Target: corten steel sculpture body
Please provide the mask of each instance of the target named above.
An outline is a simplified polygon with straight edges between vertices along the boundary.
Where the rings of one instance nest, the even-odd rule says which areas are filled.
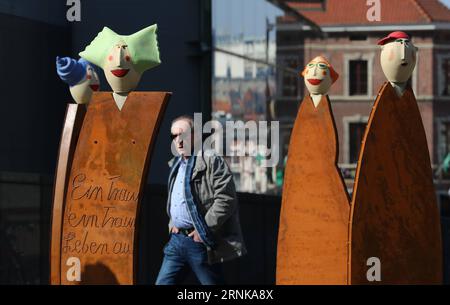
[[[284,183],[278,240],[277,267],[276,284],[347,284],[349,199],[341,173],[337,166],[338,142],[335,124],[327,92],[338,76],[324,57],[316,57],[305,68],[302,74],[305,78],[305,83],[311,95],[306,96],[300,106],[291,136]]]
[[[57,73],[61,80],[68,84],[73,98],[77,105],[73,104],[69,104],[66,111],[58,158],[57,167],[56,178],[54,187],[52,219],[53,226],[52,229],[51,260],[52,282],[60,282],[60,265],[61,245],[59,241],[61,240],[61,229],[62,219],[64,212],[64,201],[66,193],[66,187],[72,163],[73,156],[81,127],[87,109],[85,105],[90,102],[93,92],[98,90],[99,86],[99,79],[95,70],[89,62],[81,57],[78,61],[69,57],[56,57],[56,67]]]
[[[381,263],[381,282],[371,282],[385,284],[436,284],[442,282],[442,255],[439,214],[434,191],[432,172],[426,137],[419,110],[413,91],[407,83],[414,69],[416,61],[416,49],[404,32],[394,32],[378,43],[382,45],[381,60],[382,68],[388,80],[381,88],[371,113],[362,144],[357,170],[351,210],[350,247],[351,262],[349,270],[349,283],[354,284],[369,284],[366,274],[368,270],[367,261],[370,257],[378,257]]]
[[[146,180],[149,159],[161,119],[170,96],[168,92],[130,92],[136,87],[143,72],[160,63],[156,37],[156,24],[129,36],[122,36],[105,27],[80,56],[103,68],[107,80],[114,92],[95,92],[84,116],[83,105],[69,105],[60,148],[54,198],[51,251],[51,284],[131,284],[135,283],[136,253],[136,226],[143,186]],[[80,263],[81,277],[76,276],[77,259]]]

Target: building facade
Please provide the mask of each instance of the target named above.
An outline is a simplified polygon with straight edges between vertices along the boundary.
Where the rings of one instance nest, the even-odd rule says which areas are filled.
[[[351,192],[361,142],[370,112],[379,90],[386,80],[380,65],[380,47],[376,42],[391,32],[399,30],[407,32],[418,49],[417,63],[410,82],[417,99],[427,137],[431,160],[435,173],[438,195],[447,195],[449,184],[446,180],[448,175],[441,166],[450,149],[450,10],[437,0],[390,1],[380,0],[380,21],[370,21],[367,15],[370,8],[365,1],[353,0],[329,0],[322,3],[312,3],[306,4],[291,2],[287,4],[322,28],[321,34],[288,15],[278,18],[277,31],[277,61],[280,66],[296,66],[299,72],[308,61],[318,55],[327,57],[340,76],[329,92],[339,137],[339,163]],[[277,80],[278,94],[277,98],[279,118],[285,120],[284,129],[287,135],[295,119],[295,111],[306,92],[303,85],[303,78],[291,73],[279,73]]]

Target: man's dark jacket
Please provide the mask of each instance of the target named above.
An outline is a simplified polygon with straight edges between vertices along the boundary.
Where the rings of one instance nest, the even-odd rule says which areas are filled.
[[[234,182],[233,177],[228,165],[223,157],[212,154],[204,153],[196,156],[191,178],[191,193],[202,217],[203,216],[215,243],[214,249],[207,246],[208,254],[208,260],[210,264],[227,261],[242,256],[246,254],[246,249],[243,238],[239,218],[239,211]],[[176,176],[177,170],[172,169],[168,181],[168,189],[167,212],[169,215],[172,189]],[[172,168],[177,157],[169,161],[169,166]],[[169,220],[169,233],[173,225]]]

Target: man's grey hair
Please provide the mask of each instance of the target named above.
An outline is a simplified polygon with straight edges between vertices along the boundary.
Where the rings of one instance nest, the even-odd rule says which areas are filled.
[[[182,120],[187,121],[189,124],[192,131],[194,128],[194,120],[192,116],[185,114],[187,115],[183,115],[179,116],[172,120],[171,125],[171,126],[176,122]]]

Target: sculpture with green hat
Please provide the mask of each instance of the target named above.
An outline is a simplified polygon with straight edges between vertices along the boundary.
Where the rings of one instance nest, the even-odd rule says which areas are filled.
[[[171,93],[159,91],[134,92],[144,71],[160,64],[158,45],[156,34],[157,26],[151,25],[131,35],[120,35],[106,26],[80,54],[82,63],[89,62],[102,68],[113,92],[93,92],[89,106],[69,103],[61,139],[55,183],[52,220],[51,265],[51,284],[134,284],[136,279],[137,261],[136,243],[137,229],[133,221],[138,218],[139,208],[157,134]],[[119,226],[92,226],[87,231],[85,226],[72,226],[72,217],[79,215],[91,215],[96,218],[104,217],[105,209],[116,219],[129,219],[129,225]],[[82,64],[75,65],[76,61],[62,61],[57,74],[70,85],[76,84],[83,76]],[[93,185],[109,189],[108,196],[74,196],[85,178]],[[74,246],[82,239],[93,245],[98,245],[104,249],[80,253]],[[70,269],[75,257],[80,267],[78,276]]]
[[[130,35],[119,35],[108,27],[104,27],[94,40],[87,46],[85,50],[79,53],[81,57],[95,64],[103,69],[107,80],[114,92],[113,96],[117,106],[121,109],[129,93],[137,87],[143,72],[156,66],[161,63],[159,55],[158,45],[156,31],[158,26],[154,24]]]

